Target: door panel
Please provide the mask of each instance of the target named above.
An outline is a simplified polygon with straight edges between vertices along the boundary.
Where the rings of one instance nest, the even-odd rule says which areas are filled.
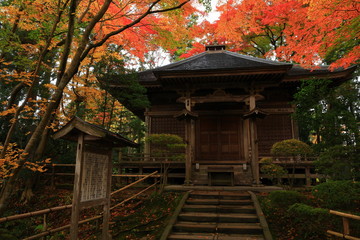
[[[241,137],[242,121],[240,117],[226,116],[220,116],[218,117],[203,117],[198,120],[197,131],[197,159],[205,161],[233,161],[241,159],[242,153],[242,149],[241,145],[242,141],[240,139]]]

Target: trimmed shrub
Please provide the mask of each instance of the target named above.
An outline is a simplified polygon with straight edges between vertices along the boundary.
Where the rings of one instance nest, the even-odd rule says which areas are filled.
[[[151,149],[152,153],[155,157],[165,157],[169,160],[184,160],[185,158],[185,154],[181,153],[185,151],[186,145],[181,137],[177,135],[171,134],[152,134],[147,137],[146,141],[147,141],[152,144],[151,145]]]
[[[311,206],[301,203],[297,203],[291,206],[290,206],[287,212],[292,222],[292,226],[295,231],[296,239],[327,239],[326,232],[327,230],[332,228],[333,222],[335,218],[329,214],[328,210],[320,208],[315,208]]]
[[[295,139],[289,139],[278,142],[272,145],[271,152],[274,156],[304,156],[312,154],[312,150],[310,146],[303,142],[299,140]]]
[[[287,209],[287,208],[296,203],[304,203],[307,201],[305,197],[303,195],[296,191],[292,191],[280,190],[278,191],[274,191],[269,194],[269,198],[271,202],[271,203],[274,207],[283,208]]]
[[[261,168],[260,166],[260,171],[265,174],[267,174],[272,182],[276,181],[283,176],[283,175],[288,173],[286,169],[285,170],[282,166],[273,163],[273,159],[271,158],[263,158],[260,160]]]
[[[355,183],[351,181],[329,181],[316,186],[313,188],[312,193],[318,201],[321,206],[325,208],[337,210],[351,210],[360,204],[360,183]]]
[[[272,164],[273,162],[273,158],[271,157],[264,157],[260,159],[259,163],[262,164]]]

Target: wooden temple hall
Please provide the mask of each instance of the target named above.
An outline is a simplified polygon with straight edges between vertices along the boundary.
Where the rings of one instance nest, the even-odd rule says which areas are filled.
[[[354,68],[340,69],[330,72],[326,66],[313,70],[304,69],[298,65],[273,61],[239,54],[225,50],[225,46],[207,46],[204,52],[184,60],[161,67],[139,73],[139,81],[147,90],[147,96],[152,106],[136,113],[145,120],[149,134],[160,133],[176,134],[184,138],[186,143],[185,184],[206,185],[213,179],[227,180],[232,185],[256,185],[260,183],[259,174],[259,159],[270,155],[270,148],[276,142],[287,139],[298,138],[298,128],[291,115],[294,111],[294,107],[291,103],[294,94],[300,85],[301,81],[314,78],[327,78],[338,84],[351,78]],[[145,153],[151,153],[151,146],[145,146]],[[114,92],[119,85],[111,84],[111,88]]]

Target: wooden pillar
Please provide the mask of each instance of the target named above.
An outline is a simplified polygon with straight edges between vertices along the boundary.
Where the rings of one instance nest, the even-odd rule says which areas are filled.
[[[75,172],[74,185],[73,192],[72,209],[71,218],[70,239],[73,240],[77,240],[78,238],[78,226],[80,209],[81,189],[82,170],[84,157],[84,135],[85,134],[81,133],[78,138],[77,148],[76,163]]]
[[[257,134],[256,117],[254,116],[249,118],[250,143],[251,151],[251,163],[253,176],[255,185],[259,185],[260,183],[259,165],[258,156],[258,145]],[[251,111],[255,109],[256,107],[256,97],[254,93],[252,93],[249,97],[249,110]]]
[[[194,134],[195,136],[194,129],[194,121],[190,117],[186,117],[185,120],[185,140],[187,145],[186,146],[186,152],[185,173],[185,180],[184,185],[191,185],[192,183],[191,179],[192,171],[193,148],[194,144]],[[186,91],[185,109],[190,112],[191,112],[192,104],[190,91]]]
[[[146,140],[151,132],[151,119],[149,115],[146,113],[148,113],[148,109],[146,109],[145,120],[146,131],[145,132],[145,138]],[[144,146],[144,160],[146,161],[150,161],[150,145],[148,141],[145,141]]]
[[[108,174],[107,181],[106,196],[106,200],[103,207],[103,220],[102,239],[106,240],[110,240],[111,238],[111,236],[109,230],[110,211],[110,207],[111,201],[110,202],[111,195],[111,191],[112,171],[112,160],[111,162],[112,157],[112,153],[111,149],[108,149]]]
[[[250,136],[251,156],[251,161],[253,176],[255,185],[259,185],[260,183],[259,165],[258,156],[258,146],[257,135],[256,118],[251,118],[249,119],[250,127]]]
[[[194,121],[190,119],[186,119],[185,122],[185,135],[186,147],[186,151],[185,174],[185,180],[184,184],[186,185],[190,185],[191,184],[191,180],[192,156],[192,121]]]
[[[191,136],[190,134],[191,139],[190,144],[191,142],[191,162],[192,164],[195,158],[195,134],[196,136],[195,131],[195,120],[191,119]]]
[[[305,170],[306,186],[309,187],[311,186],[311,175],[310,168],[311,167],[307,166],[306,165]]]

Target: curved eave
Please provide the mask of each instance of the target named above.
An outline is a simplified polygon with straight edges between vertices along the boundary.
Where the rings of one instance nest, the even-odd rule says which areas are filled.
[[[328,70],[317,71],[316,68],[314,71],[310,70],[304,71],[303,73],[295,74],[291,74],[291,72],[284,77],[283,81],[284,83],[297,82],[304,80],[316,78],[332,79],[334,80],[334,84],[340,84],[352,78],[352,74],[353,74],[357,67],[353,66],[346,69],[332,71]]]

